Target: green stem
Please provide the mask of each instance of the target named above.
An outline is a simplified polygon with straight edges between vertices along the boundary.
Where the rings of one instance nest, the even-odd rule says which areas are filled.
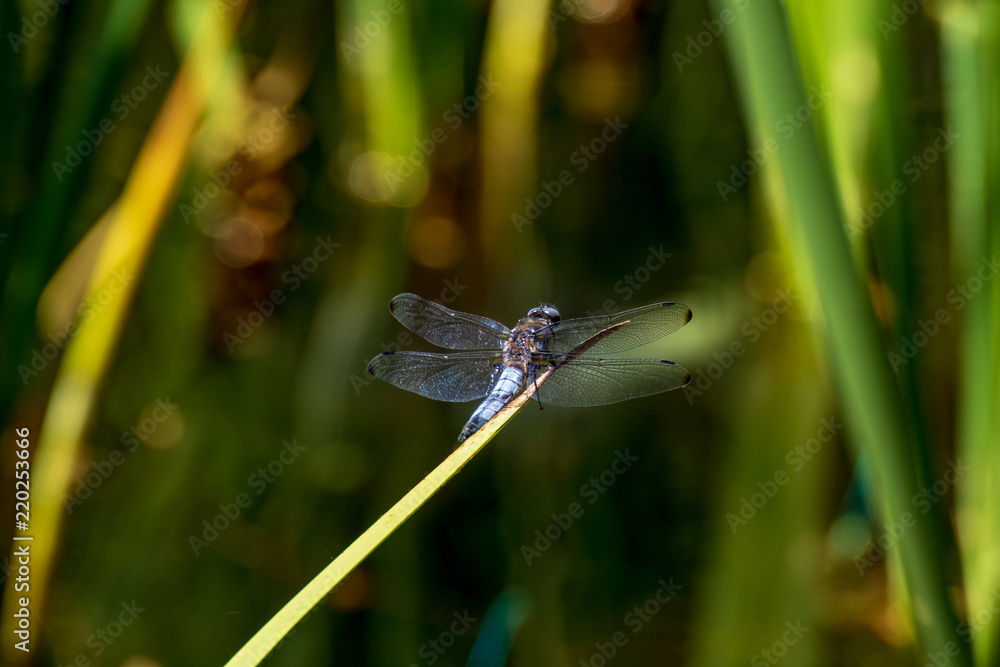
[[[889,547],[901,564],[904,585],[912,601],[911,618],[924,651],[950,654],[964,645],[954,632],[958,622],[949,602],[944,558],[940,548],[941,527],[936,513],[918,514],[910,500],[931,482],[917,464],[914,448],[920,446],[881,343],[879,330],[869,296],[854,267],[832,174],[811,123],[802,124],[790,135],[774,132],[775,123],[807,106],[807,98],[788,37],[783,12],[776,0],[758,0],[741,10],[732,2],[716,0],[717,8],[729,7],[740,17],[728,31],[731,60],[737,72],[751,133],[759,143],[777,133],[779,149],[774,156],[776,202],[786,211],[796,247],[802,250],[802,268],[810,272],[823,317],[827,344],[852,437],[871,462],[885,524],[904,526],[903,532]],[[970,655],[960,651],[951,664],[969,666]]]

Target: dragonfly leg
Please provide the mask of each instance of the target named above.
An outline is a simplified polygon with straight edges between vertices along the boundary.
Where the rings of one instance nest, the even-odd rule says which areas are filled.
[[[535,389],[534,396],[537,402],[539,409],[542,410],[543,406],[540,396],[540,390],[538,386],[537,381],[538,374],[537,368],[532,371],[532,381],[534,385]]]

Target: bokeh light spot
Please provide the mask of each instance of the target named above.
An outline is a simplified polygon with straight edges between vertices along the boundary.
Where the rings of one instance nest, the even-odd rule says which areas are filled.
[[[129,658],[124,662],[123,662],[121,667],[161,667],[163,664],[151,658],[146,656],[137,655]]]
[[[877,55],[871,46],[863,45],[857,45],[850,48],[843,49],[832,61],[833,73],[833,86],[836,91],[852,103],[858,105],[867,105],[871,104],[881,82],[881,71]]]
[[[590,23],[608,23],[620,18],[628,8],[630,4],[629,0],[563,0],[561,7],[568,14],[583,22]]]
[[[349,182],[352,191],[361,198],[373,202],[380,202],[396,206],[411,206],[421,201],[429,188],[429,176],[424,164],[416,164],[408,157],[393,158],[381,152],[369,151],[358,156],[353,162],[350,169]]]
[[[221,226],[215,240],[215,248],[218,256],[225,263],[234,267],[242,267],[253,263],[261,256],[264,246],[264,239],[261,230],[251,222],[241,217],[232,217],[225,221]]]
[[[185,432],[185,420],[179,407],[166,398],[154,402],[146,406],[139,414],[134,427],[136,436],[151,448],[162,450],[171,448],[179,442]]]

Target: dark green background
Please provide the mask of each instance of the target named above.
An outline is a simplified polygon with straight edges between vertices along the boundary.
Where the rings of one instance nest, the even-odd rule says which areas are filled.
[[[852,239],[855,264],[841,279],[864,282],[880,327],[883,353],[898,353],[943,308],[947,316],[894,377],[928,481],[941,480],[953,460],[995,471],[995,435],[977,451],[956,445],[956,423],[964,409],[962,345],[975,326],[995,340],[1000,302],[990,281],[960,307],[947,294],[970,280],[960,255],[991,257],[996,143],[988,121],[978,132],[960,124],[978,104],[979,119],[994,118],[996,3],[928,3],[901,15],[903,3],[786,2],[779,35],[756,34],[744,18],[772,3],[641,2],[621,6],[612,21],[581,21],[588,4],[541,9],[522,3],[407,1],[357,54],[345,47],[387,2],[299,2],[247,4],[212,118],[195,136],[190,163],[145,265],[70,484],[71,494],[96,471],[102,479],[67,515],[34,664],[183,665],[222,665],[277,609],[452,450],[456,435],[475,404],[439,404],[370,380],[367,360],[394,345],[426,351],[387,312],[390,297],[408,291],[511,325],[541,301],[571,318],[672,299],[693,309],[691,324],[635,354],[673,359],[695,375],[686,390],[593,409],[525,408],[491,444],[318,607],[267,663],[277,665],[388,665],[466,665],[474,644],[517,630],[511,654],[474,665],[600,665],[600,645],[620,640],[608,665],[758,665],[777,642],[782,665],[922,665],[928,660],[908,622],[907,588],[890,585],[891,556],[859,568],[867,544],[885,533],[872,472],[839,394],[815,281],[801,238],[814,218],[798,214],[775,163],[792,157],[782,142],[813,136],[844,221],[866,228]],[[62,5],[25,44],[1,46],[0,205],[2,209],[4,488],[13,488],[13,427],[39,428],[60,365],[53,361],[23,383],[20,372],[57,322],[70,323],[87,269],[71,268],[69,281],[49,281],[118,195],[174,77],[187,39],[180,3],[102,1]],[[783,93],[781,78],[754,79],[740,48],[768,52],[788,38],[803,89],[829,92],[773,117],[756,116],[748,97]],[[365,152],[402,156],[437,135],[425,165],[399,187],[416,195],[396,202],[365,200],[350,176]],[[957,494],[950,483],[929,512],[944,567],[937,572],[961,620],[966,612],[954,528]],[[253,109],[257,120],[284,108],[293,119],[267,142],[256,124],[218,151],[219,131],[232,130],[222,102]],[[948,174],[958,155],[948,145],[919,171],[905,168],[953,126],[963,150],[984,152],[979,181]],[[973,249],[958,247],[956,198],[980,197],[985,231]],[[115,128],[67,175],[51,168],[107,117]],[[942,25],[941,12],[968,4],[981,31],[964,42]],[[493,110],[494,141],[485,141],[487,109],[517,85],[528,85],[527,107]],[[115,101],[141,83],[150,66],[170,73],[127,113]],[[520,230],[512,219],[566,170],[558,195]],[[14,34],[42,5],[3,3],[0,29]],[[280,302],[244,342],[229,338],[277,289]],[[133,601],[142,610],[109,646],[95,639]],[[667,582],[681,586],[675,596],[638,624],[634,613]],[[476,619],[442,655],[430,649],[457,615]],[[578,152],[614,121],[625,125],[591,162]],[[868,224],[859,214],[898,182],[890,204]],[[996,359],[987,354],[987,405],[996,405]],[[528,22],[508,34],[495,31],[502,10]],[[214,174],[229,190],[196,209]],[[748,158],[767,154],[744,183],[731,180]],[[339,245],[326,260],[310,264],[321,238]],[[480,75],[500,85],[473,105]],[[970,490],[971,506],[989,502],[990,483]],[[215,539],[204,524],[236,509]],[[626,452],[635,460],[621,474],[606,472]],[[0,503],[8,536],[13,507],[7,492]],[[159,400],[175,406],[163,421],[152,416]],[[302,449],[276,465],[287,441]],[[152,417],[144,439],[127,435]],[[546,548],[527,563],[525,548]]]

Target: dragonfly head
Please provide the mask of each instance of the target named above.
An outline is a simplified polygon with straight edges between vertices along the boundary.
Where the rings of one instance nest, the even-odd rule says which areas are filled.
[[[544,305],[530,310],[527,315],[528,319],[538,320],[544,322],[546,326],[556,324],[560,321],[560,315],[557,309],[551,306]]]

